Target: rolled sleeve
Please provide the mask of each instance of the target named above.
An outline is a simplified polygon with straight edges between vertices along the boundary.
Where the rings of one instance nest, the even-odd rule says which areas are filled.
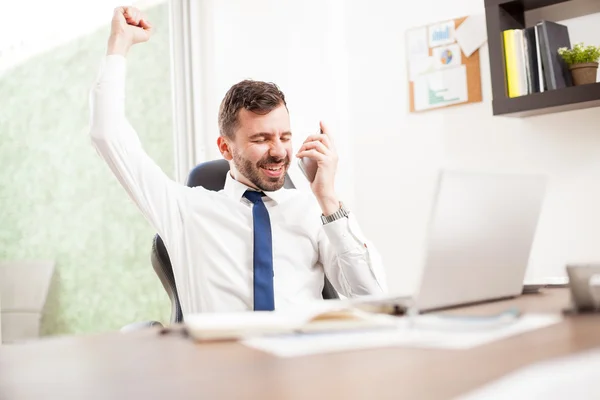
[[[342,218],[324,225],[323,228],[335,252],[339,255],[352,251],[366,252],[366,244],[361,238],[360,230],[351,212],[346,218]]]
[[[330,256],[325,258],[324,268],[334,286],[342,295],[350,297],[381,293],[387,290],[385,274],[381,260],[376,248],[366,240],[355,217],[350,211],[347,217],[325,224],[322,228],[326,237]]]

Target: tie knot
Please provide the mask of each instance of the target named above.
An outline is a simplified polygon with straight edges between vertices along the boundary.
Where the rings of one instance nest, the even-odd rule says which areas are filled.
[[[262,196],[264,195],[262,192],[252,191],[249,190],[244,193],[244,197],[245,197],[254,204],[259,203],[257,202],[262,202]]]

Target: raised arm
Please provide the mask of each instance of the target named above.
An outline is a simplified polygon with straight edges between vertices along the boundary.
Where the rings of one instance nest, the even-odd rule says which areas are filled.
[[[181,228],[182,218],[180,212],[186,191],[190,189],[171,180],[147,154],[144,150],[135,131],[125,117],[124,104],[125,97],[126,55],[130,47],[134,44],[149,40],[152,28],[140,11],[132,7],[120,7],[115,9],[107,51],[98,79],[90,93],[91,117],[90,137],[99,155],[103,158],[119,181],[147,219],[155,228],[168,245],[169,238],[176,237]]]

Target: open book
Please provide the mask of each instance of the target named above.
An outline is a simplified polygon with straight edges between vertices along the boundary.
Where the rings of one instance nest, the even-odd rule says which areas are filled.
[[[397,310],[398,306],[393,306],[397,301],[378,299],[362,299],[358,300],[331,300],[309,304],[298,308],[284,311],[264,312],[203,313],[186,316],[185,324],[187,332],[194,340],[234,340],[260,336],[299,333],[330,332],[363,329],[397,328],[398,319],[390,314],[394,314],[393,310]]]

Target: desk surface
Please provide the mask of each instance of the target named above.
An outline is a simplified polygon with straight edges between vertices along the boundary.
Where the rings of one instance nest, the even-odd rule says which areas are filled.
[[[469,391],[530,363],[573,353],[600,345],[600,318],[592,316],[575,316],[553,326],[469,350],[432,350],[404,348],[387,348],[287,359],[280,359],[234,343],[196,344],[176,336],[159,336],[155,330],[123,334],[116,333],[88,336],[51,338],[16,345],[0,346],[0,399],[9,399],[167,399],[193,398],[202,399],[305,399],[328,398],[361,399],[399,399],[449,398]],[[568,303],[567,289],[548,289],[540,294],[522,296],[516,299],[465,308],[461,310],[470,314],[495,312],[514,304],[526,312],[560,312]]]

